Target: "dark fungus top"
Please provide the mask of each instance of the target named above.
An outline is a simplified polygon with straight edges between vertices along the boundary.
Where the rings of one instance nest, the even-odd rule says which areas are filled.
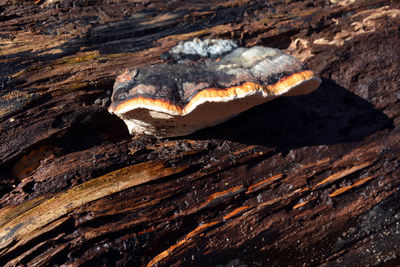
[[[208,57],[191,60],[180,55],[185,49],[185,44],[181,50],[175,48],[170,51],[180,52],[178,59],[168,63],[153,65],[137,69],[125,70],[123,74],[117,77],[113,90],[112,101],[109,111],[123,118],[130,128],[131,133],[143,131],[151,134],[155,131],[163,130],[163,120],[171,127],[175,127],[170,116],[185,116],[191,113],[200,113],[193,117],[201,117],[206,108],[198,108],[212,102],[213,108],[216,103],[232,103],[231,111],[218,112],[208,120],[202,117],[205,127],[230,118],[237,112],[241,112],[255,105],[271,100],[277,96],[285,94],[295,95],[311,92],[319,86],[320,80],[316,75],[297,59],[277,49],[257,46],[250,48],[244,48],[230,47],[229,53],[226,49],[220,49],[224,55],[221,59],[216,57],[217,53],[212,52],[212,57],[208,53],[201,51]],[[154,123],[161,127],[150,130]],[[230,109],[227,105],[221,105],[221,109]],[[241,109],[235,103],[241,103]],[[212,50],[220,51],[213,46]],[[200,40],[194,44],[202,44]],[[192,48],[192,44],[186,47]],[[194,124],[192,128],[197,128]]]

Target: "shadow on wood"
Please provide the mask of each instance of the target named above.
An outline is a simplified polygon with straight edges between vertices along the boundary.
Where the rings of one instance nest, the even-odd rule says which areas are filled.
[[[205,129],[192,135],[192,139],[215,139],[228,140],[249,145],[261,145],[269,147],[276,147],[282,152],[297,148],[308,146],[328,145],[358,141],[380,130],[393,128],[393,121],[366,100],[354,94],[330,80],[324,78],[320,88],[311,94],[292,97],[283,97],[256,107],[243,113],[227,122],[218,126]]]

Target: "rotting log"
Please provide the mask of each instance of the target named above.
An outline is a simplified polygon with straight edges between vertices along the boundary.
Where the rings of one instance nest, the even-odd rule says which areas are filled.
[[[161,266],[248,265],[336,265],[399,264],[400,172],[400,2],[386,0],[360,1],[217,1],[212,3],[191,1],[73,1],[45,0],[22,2],[9,0],[0,3],[0,266],[95,265]],[[318,90],[309,95],[278,99],[254,108],[219,126],[202,130],[188,137],[157,140],[129,136],[124,123],[106,111],[114,78],[125,69],[160,62],[160,55],[179,42],[194,37],[234,38],[243,46],[263,45],[280,48],[302,60],[322,77],[323,82]]]

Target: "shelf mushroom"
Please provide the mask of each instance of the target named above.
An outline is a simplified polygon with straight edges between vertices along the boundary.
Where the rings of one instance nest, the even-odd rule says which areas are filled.
[[[175,63],[164,63],[136,69],[127,69],[117,77],[114,87],[109,111],[124,120],[131,134],[144,134],[160,138],[188,135],[200,129],[216,125],[236,116],[242,112],[253,107],[272,100],[280,96],[291,96],[310,93],[318,87],[321,81],[316,75],[297,59],[277,49],[266,47],[257,46],[249,48],[239,47],[232,41],[228,40],[196,40],[182,43],[170,50],[169,57],[174,59]]]

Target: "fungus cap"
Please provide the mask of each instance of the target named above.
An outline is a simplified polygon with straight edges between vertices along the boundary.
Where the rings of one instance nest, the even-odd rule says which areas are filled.
[[[160,138],[188,135],[200,129],[221,123],[252,107],[269,101],[281,96],[292,96],[311,92],[317,88],[321,81],[316,75],[297,59],[277,49],[257,46],[251,48],[235,47],[231,42],[222,42],[226,48],[214,47],[219,42],[207,40],[207,44],[201,43],[202,55],[211,53],[203,50],[210,46],[213,51],[221,51],[226,55],[216,61],[214,52],[211,57],[196,61],[182,61],[182,54],[193,54],[181,51],[178,46],[189,48],[194,44],[187,45],[181,44],[169,51],[173,57],[178,50],[180,63],[164,63],[131,70],[127,69],[117,77],[113,90],[112,101],[109,111],[124,120],[131,134],[144,134]]]

